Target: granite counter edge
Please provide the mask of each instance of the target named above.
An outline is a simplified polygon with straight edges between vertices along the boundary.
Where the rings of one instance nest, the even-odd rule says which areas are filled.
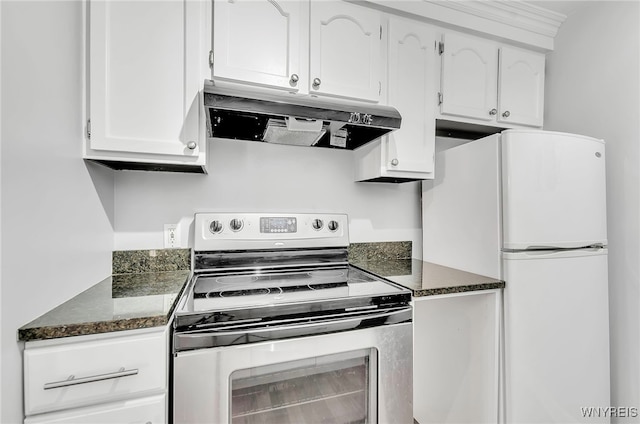
[[[144,329],[164,326],[170,323],[176,308],[180,300],[184,294],[190,280],[189,276],[184,282],[181,288],[177,291],[175,299],[166,314],[153,315],[140,317],[116,319],[104,321],[85,322],[77,323],[60,324],[48,326],[26,327],[19,328],[17,334],[19,342],[25,342],[47,340],[78,336],[92,335],[132,330]]]
[[[426,289],[415,289],[407,288],[412,291],[412,296],[415,298],[451,294],[488,290],[505,288],[505,281],[494,281],[496,282],[491,282],[476,284],[457,286]],[[394,283],[401,285],[400,283]]]
[[[24,342],[63,338],[67,337],[91,335],[130,330],[142,329],[163,326],[168,324],[173,313],[173,308],[169,314],[146,317],[132,318],[72,324],[64,324],[52,326],[27,328],[18,330],[18,340]]]

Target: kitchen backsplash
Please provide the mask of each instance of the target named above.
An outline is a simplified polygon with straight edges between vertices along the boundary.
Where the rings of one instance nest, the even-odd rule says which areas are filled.
[[[378,242],[356,243],[351,243],[348,252],[350,261],[355,261],[360,262],[364,261],[390,259],[412,259],[412,241],[399,241],[397,242]]]
[[[191,249],[152,249],[150,250],[136,250],[114,251],[112,254],[112,274],[123,274],[153,272],[183,270],[191,270]]]
[[[139,250],[126,250],[112,251],[112,275],[124,274],[167,271],[186,270],[191,270],[191,249],[161,249]],[[379,242],[351,243],[348,250],[349,261],[365,261],[389,259],[412,259],[412,241],[395,241],[393,242]]]

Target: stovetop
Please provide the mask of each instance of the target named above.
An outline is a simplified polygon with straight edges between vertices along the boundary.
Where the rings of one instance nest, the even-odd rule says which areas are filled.
[[[221,275],[200,275],[196,277],[193,293],[194,311],[248,307],[273,306],[278,304],[309,301],[323,301],[343,299],[351,297],[392,294],[404,291],[404,289],[386,282],[378,280],[352,267],[346,266],[338,268],[327,269],[278,271],[267,273],[252,273]]]
[[[267,324],[270,320],[292,319],[299,320],[308,317],[347,313],[408,305],[411,299],[411,291],[348,265],[348,218],[342,214],[314,214],[286,213],[282,214],[234,213],[199,213],[195,215],[194,232],[194,276],[176,312],[175,328],[196,328],[248,322]]]
[[[410,305],[411,292],[403,287],[375,277],[354,267],[346,266],[341,269],[305,271],[292,270],[262,274],[210,275],[206,274],[196,275],[192,281],[192,285],[181,302],[175,314],[174,327],[182,331],[212,327],[224,327],[251,322],[257,325],[269,325],[270,322],[288,320],[294,321],[311,320],[321,316],[355,314]]]

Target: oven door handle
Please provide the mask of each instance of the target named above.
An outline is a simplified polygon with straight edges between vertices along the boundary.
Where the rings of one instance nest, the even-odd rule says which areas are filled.
[[[333,333],[345,331],[411,322],[412,318],[411,307],[407,307],[399,310],[396,309],[379,313],[371,313],[351,318],[341,318],[292,324],[275,325],[266,327],[228,330],[197,330],[193,332],[179,332],[174,335],[174,353],[181,351],[224,346],[247,344],[282,339]]]

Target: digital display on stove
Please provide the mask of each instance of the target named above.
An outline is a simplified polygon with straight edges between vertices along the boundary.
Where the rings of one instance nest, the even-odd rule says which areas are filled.
[[[295,217],[260,217],[260,233],[297,233],[297,221]]]

